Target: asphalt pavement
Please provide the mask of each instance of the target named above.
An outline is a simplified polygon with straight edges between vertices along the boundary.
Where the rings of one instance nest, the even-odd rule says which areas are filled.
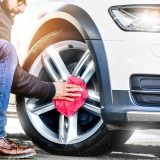
[[[114,160],[121,160],[128,159],[126,160],[133,159],[160,159],[160,130],[136,130],[129,140],[123,145],[120,147],[114,150],[111,154],[97,157],[80,157],[62,156],[52,155],[42,150],[36,146],[36,149],[37,155],[32,159],[37,160],[46,160],[44,159],[50,160],[54,159],[55,160]],[[22,142],[28,144],[33,144],[28,138],[25,134],[20,124],[17,114],[16,109],[14,105],[10,105],[7,113],[8,119],[6,129],[7,132],[9,137],[15,141]]]

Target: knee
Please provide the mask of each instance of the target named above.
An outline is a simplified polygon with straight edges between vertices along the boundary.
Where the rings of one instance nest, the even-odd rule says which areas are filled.
[[[9,59],[11,59],[13,63],[14,60],[17,64],[16,60],[17,62],[17,58],[16,51],[13,45],[9,42],[5,40],[0,40],[0,62],[3,62]]]

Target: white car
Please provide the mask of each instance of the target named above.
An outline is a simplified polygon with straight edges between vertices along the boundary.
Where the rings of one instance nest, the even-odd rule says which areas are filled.
[[[29,22],[23,30],[26,34],[22,44],[19,45],[20,52],[25,53],[23,60],[23,68],[44,81],[67,81],[68,77],[72,75],[83,79],[87,86],[89,96],[84,106],[75,114],[70,118],[67,118],[56,110],[51,100],[44,102],[40,100],[25,98],[17,95],[17,107],[22,125],[27,135],[40,147],[53,154],[72,155],[86,156],[90,155],[95,156],[111,152],[114,147],[125,142],[130,136],[135,128],[140,128],[151,129],[160,127],[160,4],[160,0],[103,0],[99,1],[95,0],[81,0],[69,1],[40,0],[32,2],[32,5],[38,5],[30,12]]]

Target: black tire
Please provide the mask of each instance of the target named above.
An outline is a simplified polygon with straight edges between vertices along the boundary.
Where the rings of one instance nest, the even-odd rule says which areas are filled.
[[[32,124],[29,118],[26,110],[24,97],[18,96],[17,97],[17,109],[20,120],[20,121],[25,132],[31,139],[35,144],[46,151],[51,153],[53,154],[66,155],[87,156],[95,156],[104,154],[109,153],[112,151],[115,146],[122,144],[129,138],[132,133],[131,131],[123,131],[119,130],[113,131],[107,130],[105,123],[103,123],[95,133],[85,140],[78,143],[72,144],[60,144],[52,142],[47,139],[40,134],[39,133]],[[25,69],[26,67],[29,72],[29,69],[32,64],[36,58],[42,51],[45,48],[51,44],[53,44],[60,41],[68,40],[72,40],[83,41],[82,37],[80,37],[80,35],[76,33],[65,32],[56,32],[58,33],[54,33],[49,34],[52,36],[46,36],[46,38],[43,37],[38,43],[34,45],[30,51],[30,56],[26,62],[25,65]]]

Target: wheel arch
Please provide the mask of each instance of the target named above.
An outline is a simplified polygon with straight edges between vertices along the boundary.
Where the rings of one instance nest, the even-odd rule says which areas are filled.
[[[110,82],[109,71],[106,52],[104,48],[103,42],[100,34],[96,25],[89,15],[81,8],[77,6],[73,5],[66,5],[64,6],[54,13],[49,13],[47,12],[42,16],[40,18],[41,23],[39,25],[36,29],[32,37],[29,45],[28,46],[28,52],[34,44],[45,35],[50,32],[53,31],[57,32],[58,31],[74,31],[78,33],[84,39],[92,53],[96,68],[97,76],[100,83],[100,94],[102,110],[102,116],[104,120],[108,120],[107,119],[103,113],[105,113],[107,107],[112,105],[112,92]],[[27,70],[29,64],[32,57],[32,55],[28,55],[27,59],[26,60],[23,65],[23,68]]]

